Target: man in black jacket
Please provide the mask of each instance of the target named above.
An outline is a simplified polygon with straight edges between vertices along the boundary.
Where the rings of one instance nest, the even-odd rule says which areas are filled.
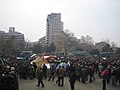
[[[47,67],[44,63],[43,65],[43,69],[42,67],[43,72],[43,76],[45,80],[47,77]]]
[[[1,77],[1,89],[0,90],[16,90],[16,78],[15,77],[11,75],[7,72],[4,76]]]
[[[69,80],[71,88],[71,90],[74,90],[74,85],[77,78],[76,71],[75,72],[75,67],[72,65],[70,65],[69,72]]]

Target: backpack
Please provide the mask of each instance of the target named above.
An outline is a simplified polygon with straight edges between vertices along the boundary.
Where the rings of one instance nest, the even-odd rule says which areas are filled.
[[[106,76],[108,71],[106,70],[105,69],[102,73],[102,76]]]

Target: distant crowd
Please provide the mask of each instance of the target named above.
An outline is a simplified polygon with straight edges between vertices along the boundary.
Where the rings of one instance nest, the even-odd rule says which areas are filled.
[[[115,58],[96,57],[91,56],[87,57],[68,57],[64,59],[64,57],[61,61],[59,58],[49,58],[48,61],[50,65],[50,67],[49,69],[45,63],[44,62],[42,66],[37,66],[35,62],[31,63],[31,61],[29,60],[27,61],[17,60],[14,58],[8,57],[10,58],[5,58],[1,57],[1,58],[4,62],[4,64],[0,64],[0,90],[19,90],[19,85],[18,80],[21,79],[27,80],[28,79],[32,80],[36,78],[37,78],[38,82],[37,83],[38,88],[41,84],[42,87],[45,87],[44,81],[43,80],[45,79],[49,81],[55,81],[55,82],[59,87],[64,86],[64,77],[68,77],[71,89],[72,90],[74,90],[74,85],[76,81],[77,81],[81,82],[85,84],[86,82],[91,83],[95,81],[95,75],[97,75],[102,79],[102,83],[103,85],[102,90],[106,90],[106,86],[107,84],[111,84],[113,87],[117,87],[120,86],[120,58]],[[56,78],[58,79],[55,79]]]

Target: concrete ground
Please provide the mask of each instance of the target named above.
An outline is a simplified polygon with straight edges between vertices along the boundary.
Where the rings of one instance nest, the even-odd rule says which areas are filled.
[[[19,80],[19,90],[70,90],[70,87],[68,78],[66,76],[65,80],[64,85],[63,87],[60,87],[55,83],[56,79],[56,77],[54,83],[53,81],[49,81],[46,79],[47,80],[43,80],[43,81],[45,85],[45,86],[43,89],[40,85],[40,87],[36,87],[37,83],[37,79],[31,80],[21,80],[23,79]],[[81,82],[76,81],[75,86],[75,90],[102,90],[102,83],[100,82],[102,82],[100,78],[96,77],[96,80],[92,83],[85,82],[87,83],[85,84],[84,84]],[[120,90],[120,87],[114,87],[110,84],[107,85],[107,90]]]

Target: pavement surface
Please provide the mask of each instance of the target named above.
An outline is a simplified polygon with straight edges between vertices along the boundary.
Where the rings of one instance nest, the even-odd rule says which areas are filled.
[[[43,89],[40,85],[40,87],[35,86],[37,85],[37,79],[29,80],[30,79],[26,80],[20,79],[19,82],[19,90],[71,90],[70,87],[69,80],[66,76],[65,78],[64,85],[63,87],[60,87],[55,83],[56,79],[55,77],[55,81],[49,81],[46,79],[47,80],[43,80],[43,81],[45,85],[45,86]],[[85,82],[87,83],[85,84],[84,84],[81,82],[76,81],[75,86],[75,90],[102,90],[102,80],[100,78],[96,77],[96,80],[92,83]],[[118,87],[114,87],[110,84],[107,84],[107,90],[120,90],[120,87],[116,86]]]

